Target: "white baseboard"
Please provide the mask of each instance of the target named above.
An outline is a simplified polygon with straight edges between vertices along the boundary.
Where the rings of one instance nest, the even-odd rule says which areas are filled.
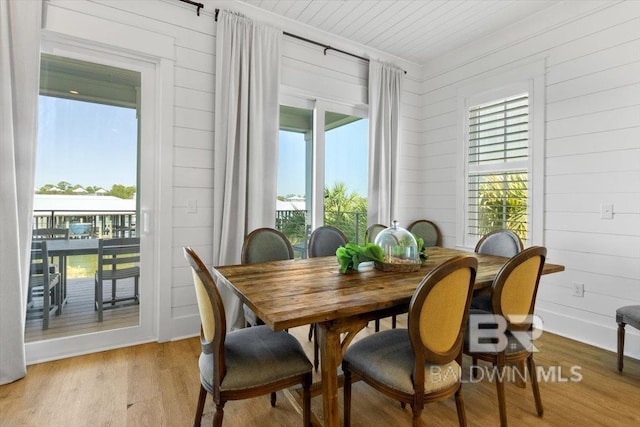
[[[536,309],[536,314],[542,318],[544,330],[564,337],[578,341],[613,352],[617,352],[617,323],[614,322],[610,325],[605,325],[589,322],[559,313],[542,309]],[[640,336],[637,331],[633,327],[627,326],[626,328],[624,352],[625,356],[640,360]]]

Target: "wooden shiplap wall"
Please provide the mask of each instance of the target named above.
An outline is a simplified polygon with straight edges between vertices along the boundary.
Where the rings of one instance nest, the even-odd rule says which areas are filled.
[[[154,1],[152,8],[149,1],[128,1],[117,2],[102,0],[71,1],[51,0],[46,6],[69,12],[68,26],[80,25],[83,14],[98,17],[126,34],[128,28],[141,28],[174,39],[175,50],[172,152],[172,169],[163,172],[172,176],[171,229],[163,231],[171,235],[171,277],[160,277],[157,285],[161,298],[159,335],[163,340],[195,335],[199,332],[199,319],[191,274],[182,255],[183,246],[193,246],[205,261],[210,262],[213,257],[213,219],[215,212],[213,200],[214,170],[215,72],[216,24],[213,18],[213,6],[242,6],[231,2],[209,3],[198,18],[193,7],[176,1]],[[305,95],[347,104],[367,106],[368,67],[366,62],[333,52],[325,56],[322,48],[284,36],[281,85]],[[421,149],[417,143],[420,126],[420,82],[413,66],[405,80],[405,93],[403,111],[406,116],[403,138],[410,143],[401,151],[406,164]],[[258,16],[250,10],[242,10],[247,16],[282,28],[283,22],[263,14]],[[404,173],[403,178],[410,188],[417,185],[415,179]],[[188,212],[189,201],[197,201],[197,212]],[[284,28],[295,33],[300,33],[295,29]]]
[[[565,2],[516,26],[433,62],[426,67],[423,100],[422,162],[424,166],[421,216],[435,220],[443,228],[445,245],[455,245],[457,203],[455,199],[457,130],[456,90],[468,83],[527,62],[544,60],[546,64],[546,112],[544,240],[549,260],[566,266],[566,272],[545,277],[539,290],[537,308],[548,330],[609,349],[615,349],[615,310],[622,305],[640,304],[640,1],[619,2]],[[631,328],[627,328],[627,353],[640,358],[640,336]],[[613,220],[600,219],[600,205],[604,203],[614,204]],[[573,283],[584,283],[584,298],[573,296]]]

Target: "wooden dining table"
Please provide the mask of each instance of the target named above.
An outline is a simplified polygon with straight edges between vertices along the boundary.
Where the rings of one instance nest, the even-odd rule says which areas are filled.
[[[455,256],[465,255],[477,258],[478,266],[474,290],[479,291],[490,286],[498,272],[509,258],[505,258],[446,248],[434,247],[427,250],[429,257],[419,270],[414,272],[382,272],[370,265],[342,274],[335,256],[270,262],[264,263],[215,267],[214,271],[218,286],[227,286],[273,330],[281,330],[316,323],[320,353],[324,425],[334,427],[339,425],[340,416],[338,395],[339,383],[338,368],[342,361],[343,353],[356,335],[371,320],[406,312],[413,293],[424,276],[441,263]],[[564,267],[560,265],[545,263],[542,275],[563,271]]]

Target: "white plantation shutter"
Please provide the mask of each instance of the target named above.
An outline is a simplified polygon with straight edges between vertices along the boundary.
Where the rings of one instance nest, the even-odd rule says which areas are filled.
[[[471,236],[481,236],[495,229],[510,229],[517,233],[523,241],[527,240],[529,144],[529,95],[525,93],[469,108],[468,124],[467,183],[467,234]]]

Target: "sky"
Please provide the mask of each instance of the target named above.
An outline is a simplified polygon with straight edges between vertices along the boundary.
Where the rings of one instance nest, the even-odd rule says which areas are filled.
[[[62,180],[74,185],[101,187],[108,190],[115,184],[130,186],[136,186],[137,150],[137,123],[135,109],[118,107],[45,96],[39,96],[38,143],[36,165],[35,187],[39,188],[46,184],[56,184]]]
[[[367,196],[368,162],[368,119],[363,119],[327,132],[325,136],[325,187],[332,187],[337,182],[342,182],[346,184],[348,191],[363,196]],[[277,194],[283,196],[291,194],[298,195],[305,195],[305,146],[303,134],[297,133],[280,131],[280,137]]]
[[[136,185],[136,166],[137,122],[134,109],[125,108],[45,96],[40,96],[38,148],[36,168],[35,187],[39,188],[46,184],[56,185],[61,180],[74,185],[101,187],[108,190],[115,184],[130,186]],[[353,192],[365,197],[367,193],[368,146],[368,119],[363,119],[327,132],[325,136],[326,143],[325,186],[331,187],[337,182],[345,183],[349,192]],[[305,195],[305,146],[302,134],[289,132],[280,132],[278,179],[277,194],[283,196],[291,194]]]

